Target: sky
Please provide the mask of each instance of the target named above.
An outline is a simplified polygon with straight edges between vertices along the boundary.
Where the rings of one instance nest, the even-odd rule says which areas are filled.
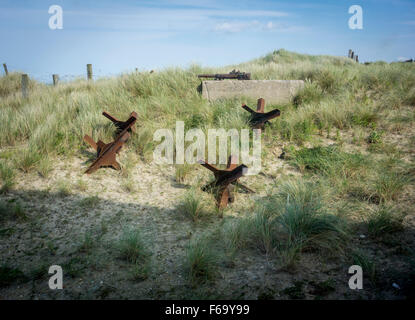
[[[301,53],[346,56],[350,48],[358,54],[360,62],[377,60],[394,61],[415,58],[415,0],[382,0],[282,1],[260,0],[256,1],[238,0],[175,0],[171,1],[95,0],[0,0],[0,63],[7,63],[9,71],[22,71],[39,80],[51,82],[52,74],[59,74],[62,79],[86,75],[86,64],[92,63],[95,76],[107,76],[135,70],[159,70],[166,67],[178,66],[186,67],[194,63],[204,66],[219,66],[238,63],[259,57],[280,48]],[[363,29],[349,29],[350,12],[348,8],[354,4],[362,7]],[[48,20],[53,16],[48,12],[51,5],[61,6],[63,14],[62,29],[50,29]]]

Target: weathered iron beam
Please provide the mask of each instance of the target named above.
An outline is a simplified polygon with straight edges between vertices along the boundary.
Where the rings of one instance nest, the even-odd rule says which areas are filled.
[[[228,160],[227,167],[225,170],[221,170],[210,164],[201,160],[199,163],[206,168],[214,173],[215,179],[213,182],[206,185],[202,187],[202,191],[214,191],[216,194],[216,202],[218,207],[222,209],[226,207],[228,203],[234,201],[233,191],[235,185],[248,192],[253,192],[252,190],[236,181],[245,174],[248,168],[243,164],[237,165],[238,160],[236,156],[230,156]]]
[[[135,132],[135,130],[134,125],[137,118],[137,113],[133,111],[130,115],[130,118],[126,121],[122,121],[115,118],[105,111],[102,114],[111,121],[113,122],[117,129],[116,133],[118,134],[124,130],[125,128],[129,127],[129,132]]]
[[[97,151],[97,158],[84,173],[90,174],[102,167],[111,167],[119,171],[121,168],[120,164],[116,160],[116,154],[118,154],[124,144],[130,137],[130,132],[137,118],[137,114],[134,112],[131,113],[130,117],[127,121],[123,122],[119,121],[108,114],[109,113],[104,112],[103,114],[112,121],[114,122],[118,129],[123,128],[113,142],[106,144],[100,140],[96,143],[90,136],[86,135],[84,137],[84,141]]]
[[[102,167],[111,167],[119,171],[121,168],[120,164],[116,160],[116,154],[118,154],[123,145],[128,139],[131,135],[127,132],[123,132],[125,133],[119,135],[116,140],[111,143],[106,144],[100,140],[96,143],[87,134],[84,138],[84,141],[90,144],[97,152],[97,158],[90,166],[84,173],[90,174]]]
[[[270,120],[279,116],[280,116],[280,110],[276,109],[266,113],[264,112],[265,106],[265,100],[261,98],[257,100],[257,111],[255,111],[250,108],[246,105],[242,105],[242,109],[243,108],[251,114],[249,122],[252,127],[256,129],[260,129],[263,130],[265,126],[265,124],[269,123],[269,119]]]

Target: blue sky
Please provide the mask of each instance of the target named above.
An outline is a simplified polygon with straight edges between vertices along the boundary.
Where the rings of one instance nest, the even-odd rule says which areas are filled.
[[[70,75],[84,75],[86,63],[92,63],[96,75],[110,75],[134,70],[137,66],[140,70],[160,69],[169,66],[187,66],[193,62],[207,67],[242,62],[281,48],[302,53],[317,54],[346,55],[349,48],[355,49],[362,61],[384,60],[388,61],[415,58],[415,0],[374,0],[290,1],[202,0],[144,1],[122,0],[117,1],[99,0],[0,0],[0,63],[6,62],[10,70],[24,71],[35,78],[49,80],[54,72],[64,77]],[[363,9],[363,30],[351,30],[348,26],[349,17],[348,8],[352,5],[360,5]],[[48,24],[50,16],[48,10],[51,5],[60,5],[63,10],[63,30],[51,30]]]

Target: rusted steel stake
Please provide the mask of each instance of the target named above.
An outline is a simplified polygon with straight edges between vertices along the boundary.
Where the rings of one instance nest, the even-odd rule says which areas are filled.
[[[117,129],[116,134],[118,134],[122,132],[128,125],[129,127],[129,132],[131,132],[131,131],[135,133],[134,123],[135,123],[135,119],[137,118],[137,113],[133,111],[130,115],[130,118],[126,121],[122,121],[115,118],[105,111],[102,114],[111,121],[113,122]],[[130,127],[128,121],[130,121],[130,120],[133,121],[132,125]],[[132,117],[136,118],[133,120],[131,120],[131,116]]]
[[[217,205],[220,209],[225,208],[228,204],[228,202],[233,202],[234,200],[233,190],[235,185],[248,192],[255,192],[236,181],[241,177],[247,172],[248,168],[243,164],[237,166],[237,156],[230,156],[228,160],[227,167],[225,170],[220,170],[206,162],[200,160],[199,163],[214,173],[215,179],[212,183],[206,185],[201,189],[204,191],[211,191],[211,190],[216,192],[216,199]]]
[[[265,126],[265,124],[269,123],[269,119],[270,120],[279,116],[280,116],[280,110],[276,109],[266,113],[264,113],[265,104],[265,100],[261,98],[257,100],[257,110],[256,112],[244,104],[242,107],[243,108],[247,111],[251,113],[251,116],[249,122],[252,127],[256,129],[260,129],[263,130]]]
[[[129,139],[130,135],[129,131],[134,124],[137,118],[137,114],[133,112],[128,120],[124,124],[124,128],[115,139],[112,143],[106,144],[100,140],[96,143],[90,136],[86,135],[84,137],[84,141],[97,151],[97,158],[85,172],[85,173],[90,174],[102,167],[111,167],[119,171],[121,168],[120,164],[116,160],[116,154],[118,154],[125,142]]]

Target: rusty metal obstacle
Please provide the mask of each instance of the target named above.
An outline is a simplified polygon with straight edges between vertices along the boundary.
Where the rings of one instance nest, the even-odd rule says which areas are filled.
[[[251,75],[250,73],[240,72],[239,70],[235,70],[236,69],[233,70],[227,74],[202,74],[198,75],[198,78],[214,78],[214,80],[234,79],[241,80],[249,80],[251,79]]]
[[[246,192],[253,193],[255,192],[249,188],[238,182],[238,179],[246,173],[248,169],[244,164],[237,166],[238,160],[237,156],[231,155],[228,160],[227,166],[225,170],[221,170],[210,164],[202,160],[199,161],[200,164],[206,168],[214,173],[215,179],[213,182],[206,185],[202,187],[202,191],[213,191],[216,195],[216,200],[218,208],[222,209],[226,207],[229,203],[234,201],[234,193],[235,186]]]
[[[250,112],[251,116],[249,122],[250,125],[255,129],[259,129],[263,130],[265,128],[265,124],[269,123],[269,119],[270,120],[279,116],[280,116],[280,110],[276,109],[266,113],[264,113],[265,104],[265,100],[261,98],[257,100],[257,111],[255,111],[250,108],[246,105],[242,105],[242,106],[246,111]]]
[[[84,173],[90,174],[103,167],[111,167],[119,171],[121,168],[120,164],[116,160],[116,156],[120,151],[124,144],[130,137],[130,132],[135,132],[133,127],[137,119],[137,113],[133,111],[127,121],[122,121],[118,120],[110,115],[104,111],[103,115],[113,122],[117,129],[116,133],[117,135],[113,142],[106,144],[100,140],[96,143],[90,136],[86,135],[84,137],[84,141],[97,151],[97,158]]]
[[[137,113],[133,111],[130,115],[130,118],[126,121],[121,121],[112,116],[105,111],[102,114],[111,121],[112,121],[116,128],[117,128],[116,133],[117,134],[121,133],[125,128],[130,127],[127,129],[129,130],[127,131],[131,133],[131,131],[135,133],[135,127],[132,125],[133,126],[129,126],[129,125],[129,121],[130,121],[131,117],[135,117],[135,120],[137,117]]]

